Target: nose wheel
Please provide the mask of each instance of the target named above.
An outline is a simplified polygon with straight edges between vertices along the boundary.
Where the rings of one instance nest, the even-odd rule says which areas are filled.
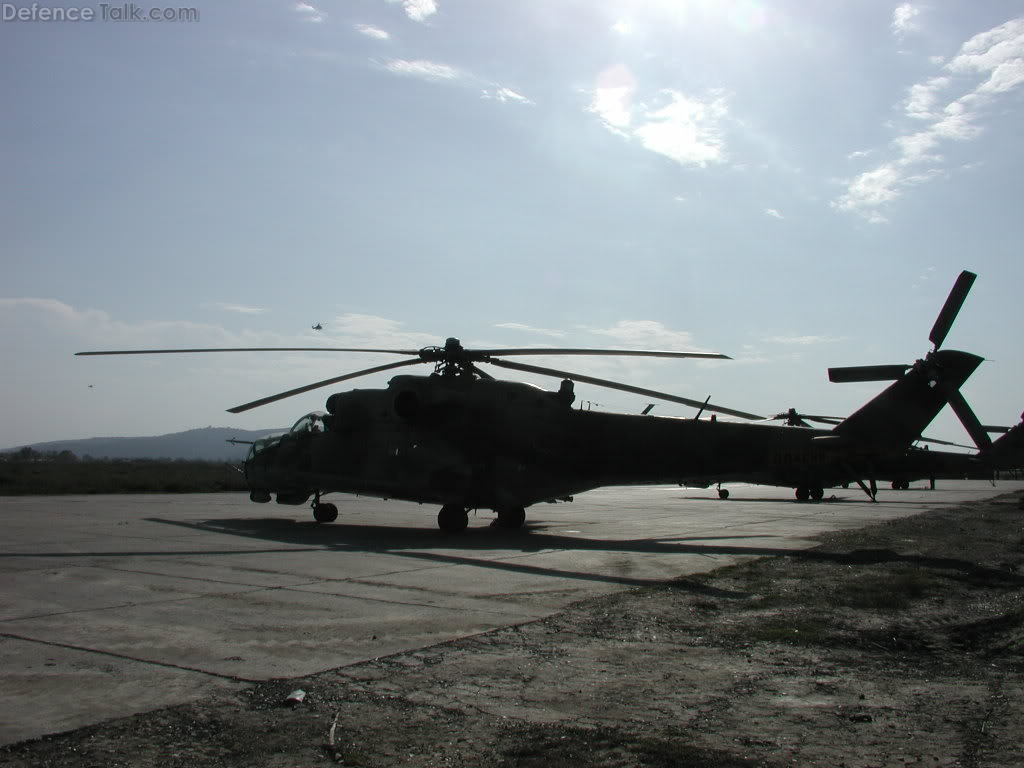
[[[313,516],[316,522],[324,524],[334,522],[338,516],[338,508],[332,503],[320,501],[320,492],[314,493],[314,500],[312,506]]]

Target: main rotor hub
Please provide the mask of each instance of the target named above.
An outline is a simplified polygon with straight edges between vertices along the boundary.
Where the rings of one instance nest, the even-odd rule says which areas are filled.
[[[465,350],[458,338],[451,337],[446,340],[444,347],[433,346],[422,348],[419,353],[422,361],[435,363],[435,374],[446,375],[471,375],[475,372],[472,364],[474,357]]]

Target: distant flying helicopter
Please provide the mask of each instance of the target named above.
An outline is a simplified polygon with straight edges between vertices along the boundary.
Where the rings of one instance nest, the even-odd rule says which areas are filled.
[[[323,329],[322,323],[318,323],[312,326],[312,330],[319,331]]]

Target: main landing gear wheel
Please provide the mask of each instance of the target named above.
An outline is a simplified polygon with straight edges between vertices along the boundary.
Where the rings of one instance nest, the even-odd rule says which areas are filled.
[[[317,523],[330,523],[336,520],[338,516],[338,508],[332,503],[318,503],[313,506],[313,516]]]
[[[447,533],[456,533],[464,531],[468,525],[468,512],[464,507],[452,504],[446,504],[441,509],[438,515],[438,525],[441,530]]]
[[[729,498],[730,493],[728,489],[722,488],[718,488],[718,494],[720,499],[725,500]]]
[[[820,501],[824,495],[824,489],[820,487],[804,487],[803,486],[796,488],[795,493],[796,498],[801,501],[806,501],[811,498],[815,501]]]
[[[891,482],[891,486],[893,490],[908,490],[910,486],[910,482],[906,480],[895,480]]]
[[[524,507],[513,507],[509,508],[504,508],[496,510],[497,514],[497,518],[495,522],[497,526],[510,529],[519,529],[524,525],[526,516]]]

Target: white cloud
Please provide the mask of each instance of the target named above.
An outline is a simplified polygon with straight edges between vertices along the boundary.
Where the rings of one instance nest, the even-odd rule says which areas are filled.
[[[304,21],[315,23],[322,23],[326,18],[326,13],[317,8],[305,0],[298,0],[293,7],[293,8],[300,16]]]
[[[512,102],[529,105],[534,103],[530,99],[509,88],[496,85],[493,89],[484,89],[482,92],[482,98],[487,99],[492,99],[501,102]]]
[[[893,16],[892,27],[895,34],[900,37],[919,28],[916,18],[921,13],[921,9],[910,3],[903,3],[894,10]]]
[[[481,88],[479,92],[481,98],[504,103],[508,102],[525,105],[533,105],[532,101],[522,94],[512,89],[496,83],[490,83],[469,71],[461,70],[446,64],[425,60],[390,59],[382,64],[386,70],[397,75],[407,76],[435,82],[458,82],[464,87]]]
[[[724,100],[720,98],[705,102],[689,98],[673,89],[662,92],[670,100],[666,106],[643,114],[642,123],[632,131],[647,149],[663,155],[681,164],[704,167],[710,162],[721,162],[723,158],[723,141],[720,135],[719,122],[726,112]]]
[[[634,31],[631,22],[626,19],[621,19],[611,26],[611,30],[621,35],[629,35]]]
[[[461,76],[458,70],[450,66],[424,60],[409,60],[395,59],[387,62],[384,67],[389,71],[397,74],[417,77],[430,80],[450,80],[457,79]]]
[[[778,210],[770,208],[766,208],[763,212],[767,215],[778,219],[782,219],[784,218]]]
[[[805,335],[801,336],[774,336],[766,338],[765,341],[771,343],[787,345],[796,345],[805,346],[817,344],[837,342],[843,340],[841,337],[836,337],[813,335]]]
[[[1020,59],[1024,54],[1024,18],[1017,18],[985,32],[976,35],[963,44],[957,55],[947,65],[947,69],[954,72],[971,71],[984,73],[994,71],[1002,64]]]
[[[389,2],[401,2],[406,15],[411,19],[418,22],[423,22],[429,17],[437,13],[438,8],[435,0],[389,0]]]
[[[632,100],[636,85],[635,80],[628,68],[620,65],[605,70],[598,76],[596,86],[592,93],[592,98],[587,110],[597,115],[608,128],[623,135],[622,130],[628,127],[632,121]]]
[[[132,347],[231,346],[255,346],[256,336],[231,332],[219,326],[187,321],[149,321],[130,323],[113,320],[107,312],[93,309],[81,310],[55,299],[27,297],[0,299],[0,311],[6,314],[5,327],[11,327],[31,317],[33,323],[40,323],[73,335],[85,343],[102,345],[107,348]]]
[[[1018,58],[1013,60],[1001,63],[993,70],[989,80],[978,89],[978,93],[986,95],[1003,93],[1012,89],[1024,82],[1024,59]]]
[[[928,123],[924,128],[908,131],[893,140],[892,147],[898,152],[894,158],[848,181],[846,191],[831,204],[833,208],[858,214],[875,224],[886,220],[880,209],[900,197],[908,187],[944,175],[939,165],[945,159],[937,151],[944,142],[963,142],[975,139],[983,132],[980,122],[985,115],[984,108],[1000,96],[1024,84],[1024,18],[1018,18],[974,36],[962,45],[958,54],[945,65],[944,72],[912,86],[904,103],[904,110],[909,118]],[[962,94],[939,108],[939,92],[958,85]]]
[[[214,302],[203,306],[212,309],[234,312],[244,314],[258,314],[266,311],[262,308],[221,302]]]
[[[671,89],[665,89],[656,94],[657,106],[633,103],[636,83],[630,71],[621,65],[604,71],[599,77],[587,110],[597,115],[609,130],[623,137],[637,139],[644,148],[669,158],[681,164],[705,167],[711,163],[725,160],[724,145],[720,125],[727,112],[725,97],[718,93],[703,101]]]
[[[508,322],[510,323],[496,323],[494,327],[498,328],[521,331],[531,333],[557,338],[564,338],[567,334],[563,331],[534,327],[519,323]]]
[[[334,318],[329,327],[330,335],[323,337],[344,346],[375,348],[391,348],[418,349],[425,346],[443,345],[445,339],[430,334],[408,331],[403,328],[404,324],[398,321],[378,316],[352,313],[345,313]]]
[[[355,30],[364,35],[371,38],[381,40],[386,40],[390,39],[390,34],[386,31],[370,25],[362,24],[358,24],[354,26]]]
[[[708,352],[696,345],[690,332],[671,330],[658,321],[637,320],[635,321],[620,321],[615,325],[607,329],[587,328],[589,332],[614,339],[618,343],[627,347],[676,351]]]
[[[910,117],[923,120],[932,118],[939,91],[949,85],[951,78],[944,76],[936,76],[925,82],[911,86],[905,105],[906,114]]]

